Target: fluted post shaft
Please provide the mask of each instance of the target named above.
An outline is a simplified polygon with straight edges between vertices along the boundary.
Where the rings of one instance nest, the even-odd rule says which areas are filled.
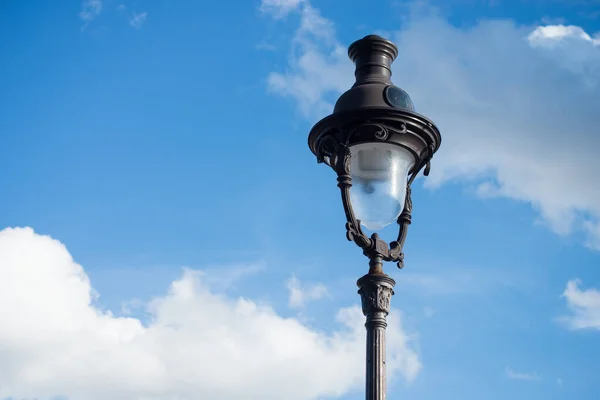
[[[369,273],[358,280],[357,284],[359,288],[358,292],[361,296],[362,308],[363,313],[366,317],[366,373],[366,400],[386,400],[386,329],[387,325],[386,318],[390,310],[390,300],[394,293],[393,289],[395,282],[392,278],[382,273]]]

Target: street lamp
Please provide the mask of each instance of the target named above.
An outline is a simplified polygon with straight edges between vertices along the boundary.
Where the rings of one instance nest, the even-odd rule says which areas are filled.
[[[422,115],[415,113],[413,104],[408,94],[391,83],[391,65],[398,53],[397,47],[390,41],[375,35],[369,35],[349,46],[348,55],[355,64],[356,83],[339,98],[334,107],[334,112],[317,123],[310,132],[308,142],[319,163],[324,162],[336,172],[346,218],[346,235],[348,240],[355,242],[369,259],[369,272],[357,281],[363,312],[366,317],[367,343],[366,364],[366,400],[382,400],[386,399],[385,352],[385,328],[395,281],[383,272],[383,261],[396,262],[399,268],[403,267],[404,255],[402,251],[411,217],[412,204],[410,184],[424,167],[424,175],[428,175],[432,156],[440,147],[441,135],[434,123]],[[395,221],[400,226],[397,239],[388,244],[378,236],[377,231]],[[374,232],[369,238],[363,231],[361,225]]]

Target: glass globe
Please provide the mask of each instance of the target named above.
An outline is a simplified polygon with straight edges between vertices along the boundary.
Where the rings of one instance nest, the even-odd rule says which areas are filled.
[[[364,143],[350,147],[351,155],[351,170],[352,186],[350,190],[350,199],[356,218],[367,228],[372,231],[377,231],[397,220],[404,207],[406,195],[407,176],[410,169],[414,164],[415,160],[412,154],[407,150],[399,146],[386,143]]]

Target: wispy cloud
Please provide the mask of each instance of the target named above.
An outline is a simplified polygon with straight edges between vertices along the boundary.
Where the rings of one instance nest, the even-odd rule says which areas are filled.
[[[203,269],[202,275],[204,281],[214,289],[225,290],[235,288],[236,284],[246,278],[264,271],[266,267],[264,263],[252,263],[254,264],[211,267]]]
[[[320,299],[329,295],[327,288],[322,284],[303,284],[293,275],[287,282],[286,286],[287,286],[289,293],[289,299],[288,304],[290,308],[297,309],[303,308],[308,302]]]
[[[129,24],[134,28],[139,29],[145,24],[147,17],[147,12],[137,13],[134,12],[132,16],[129,20]]]
[[[535,372],[529,373],[517,372],[512,369],[508,366],[507,366],[505,370],[505,371],[507,378],[515,380],[530,381],[540,381],[542,380],[540,376],[536,373]]]
[[[297,9],[306,0],[262,0],[260,7],[260,11],[266,14],[268,14],[276,18],[283,18],[291,12]]]
[[[80,19],[84,22],[82,29],[84,29],[102,12],[103,4],[101,0],[86,0],[82,5],[81,10],[79,14]]]
[[[562,296],[567,301],[567,307],[571,310],[571,315],[559,317],[558,320],[563,323],[569,328],[574,330],[585,329],[593,329],[600,330],[600,292],[597,288],[583,289],[579,288],[582,283],[580,279],[573,279],[568,282]]]
[[[277,46],[274,46],[276,45],[264,41],[260,41],[260,42],[256,44],[255,48],[259,50],[272,51],[277,51]]]

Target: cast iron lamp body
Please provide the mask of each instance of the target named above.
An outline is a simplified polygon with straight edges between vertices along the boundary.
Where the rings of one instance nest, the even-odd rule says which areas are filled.
[[[346,235],[348,240],[355,242],[369,259],[369,273],[357,281],[362,302],[362,310],[366,317],[367,339],[366,400],[382,400],[386,399],[385,376],[385,328],[395,281],[383,272],[383,261],[396,262],[399,268],[403,268],[404,256],[402,251],[411,217],[412,205],[410,185],[421,170],[428,176],[431,158],[441,145],[441,134],[432,121],[414,111],[414,106],[408,94],[391,83],[391,65],[398,53],[396,46],[390,41],[375,35],[370,35],[353,43],[348,50],[349,57],[355,64],[356,83],[339,98],[334,107],[334,112],[317,123],[311,130],[308,140],[310,149],[317,156],[317,161],[325,163],[336,172],[346,218]],[[388,244],[375,233],[368,237],[361,228],[361,221],[356,217],[351,199],[352,175],[352,150],[365,143],[391,150],[399,147],[403,149],[402,154],[410,154],[414,159],[402,181],[406,183],[406,194],[397,198],[405,198],[402,211],[397,218],[399,231],[397,239]]]

